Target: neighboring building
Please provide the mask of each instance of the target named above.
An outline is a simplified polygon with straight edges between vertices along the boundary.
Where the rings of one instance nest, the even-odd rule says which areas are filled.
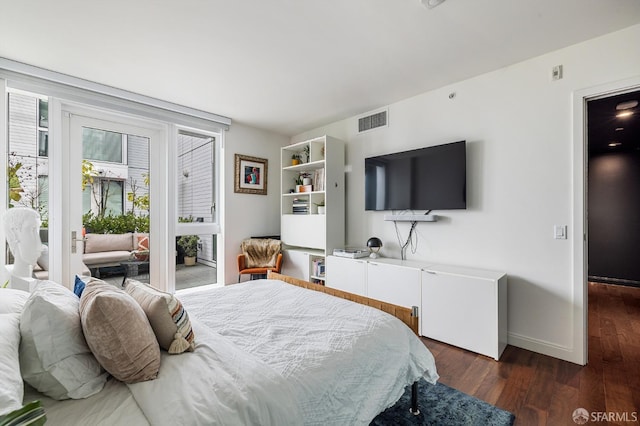
[[[131,211],[133,207],[126,194],[132,191],[132,186],[136,186],[136,194],[140,196],[148,193],[148,189],[144,184],[144,175],[148,173],[149,144],[146,138],[86,128],[83,137],[83,153],[85,158],[93,164],[95,175],[93,185],[84,190],[82,206],[83,214],[89,212],[98,213],[101,198],[106,202],[105,215],[119,215]],[[46,99],[24,93],[13,92],[9,93],[9,158],[10,166],[21,162],[22,166],[17,172],[22,190],[21,199],[12,204],[34,208],[41,213],[43,220],[48,219],[48,104]],[[136,214],[148,214],[147,211],[135,211]]]

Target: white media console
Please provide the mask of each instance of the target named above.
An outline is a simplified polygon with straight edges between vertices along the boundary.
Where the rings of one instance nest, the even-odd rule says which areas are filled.
[[[357,259],[327,256],[326,286],[406,307],[420,306],[420,334],[424,336],[488,356],[498,360],[507,345],[507,277],[505,273],[472,268],[384,258],[372,259],[367,258]]]

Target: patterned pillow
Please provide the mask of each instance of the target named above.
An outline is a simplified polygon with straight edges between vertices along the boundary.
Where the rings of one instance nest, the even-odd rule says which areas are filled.
[[[148,285],[132,279],[128,279],[125,284],[125,291],[135,299],[142,308],[146,315],[161,347],[171,354],[177,354],[194,350],[194,336],[188,314],[178,299],[173,295],[156,289]]]
[[[137,235],[137,248],[134,254],[136,260],[143,261],[149,261],[149,239],[148,235]]]
[[[157,377],[160,365],[160,349],[154,333],[144,312],[134,299],[125,292],[115,286],[95,278],[91,278],[87,283],[80,299],[80,315],[86,340],[92,352],[103,367],[117,379],[126,383],[134,383],[153,379]]]

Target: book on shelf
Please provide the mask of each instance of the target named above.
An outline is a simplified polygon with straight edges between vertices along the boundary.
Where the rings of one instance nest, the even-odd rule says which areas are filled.
[[[325,169],[322,168],[314,170],[313,177],[313,187],[315,191],[324,191],[324,181]]]
[[[323,259],[314,259],[312,267],[313,271],[313,275],[317,277],[324,277],[325,275],[325,260]]]

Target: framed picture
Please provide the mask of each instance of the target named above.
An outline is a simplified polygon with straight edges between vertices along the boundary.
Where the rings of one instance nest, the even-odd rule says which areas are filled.
[[[234,192],[239,193],[243,193],[267,195],[267,182],[268,160],[239,154],[235,154],[235,177]]]

